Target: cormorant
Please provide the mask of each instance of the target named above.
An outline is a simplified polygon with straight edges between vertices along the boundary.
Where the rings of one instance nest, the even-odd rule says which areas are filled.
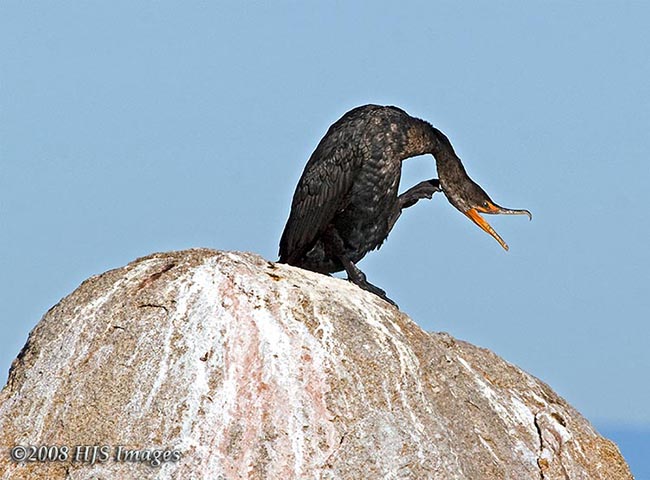
[[[480,187],[470,179],[446,136],[426,121],[412,117],[401,109],[393,106],[365,105],[351,110],[331,126],[314,151],[306,165],[293,196],[291,211],[280,241],[280,262],[326,274],[345,270],[350,281],[392,303],[383,290],[371,284],[355,264],[370,251],[379,248],[386,238],[403,210],[441,190],[452,204],[493,237],[507,250],[507,245],[478,213],[531,214],[525,210],[511,210],[497,206]],[[439,178],[423,181],[398,196],[402,160],[427,153],[435,156]]]

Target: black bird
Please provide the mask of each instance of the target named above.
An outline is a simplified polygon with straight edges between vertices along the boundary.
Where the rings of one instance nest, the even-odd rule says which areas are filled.
[[[448,139],[428,122],[409,116],[405,111],[393,106],[364,105],[351,110],[331,126],[312,154],[302,174],[293,197],[290,215],[280,241],[280,262],[326,274],[345,270],[350,281],[392,303],[383,290],[371,284],[355,264],[370,251],[380,247],[404,209],[442,190],[452,204],[495,238],[507,249],[506,245],[478,213],[531,214],[524,210],[510,210],[495,205],[483,190],[469,178]],[[440,179],[425,180],[398,196],[402,160],[427,153],[435,157]]]

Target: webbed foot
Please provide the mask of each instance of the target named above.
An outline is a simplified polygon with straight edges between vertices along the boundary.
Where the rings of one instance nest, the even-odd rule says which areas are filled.
[[[413,205],[422,199],[431,199],[435,192],[441,191],[440,185],[438,179],[429,179],[421,182],[412,187],[398,197],[399,205],[401,209],[407,208]]]
[[[365,274],[360,270],[360,269],[350,262],[351,268],[346,268],[348,275],[348,280],[356,285],[362,289],[372,293],[376,295],[394,306],[399,309],[398,305],[387,296],[385,291],[378,287],[367,281]]]

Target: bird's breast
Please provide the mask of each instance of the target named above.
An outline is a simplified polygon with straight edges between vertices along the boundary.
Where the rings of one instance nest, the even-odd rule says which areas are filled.
[[[352,261],[356,261],[364,256],[368,252],[380,246],[388,235],[389,218],[396,207],[401,167],[399,163],[375,161],[371,162],[360,171],[353,186],[348,205],[335,219],[335,225],[345,244]]]

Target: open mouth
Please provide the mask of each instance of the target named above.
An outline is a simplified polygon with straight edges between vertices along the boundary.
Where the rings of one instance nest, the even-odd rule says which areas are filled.
[[[514,210],[501,207],[489,201],[486,201],[485,206],[480,206],[471,208],[464,212],[465,215],[483,230],[490,235],[507,251],[509,248],[505,242],[491,226],[479,213],[493,214],[527,215],[532,221],[532,214],[527,210]]]

